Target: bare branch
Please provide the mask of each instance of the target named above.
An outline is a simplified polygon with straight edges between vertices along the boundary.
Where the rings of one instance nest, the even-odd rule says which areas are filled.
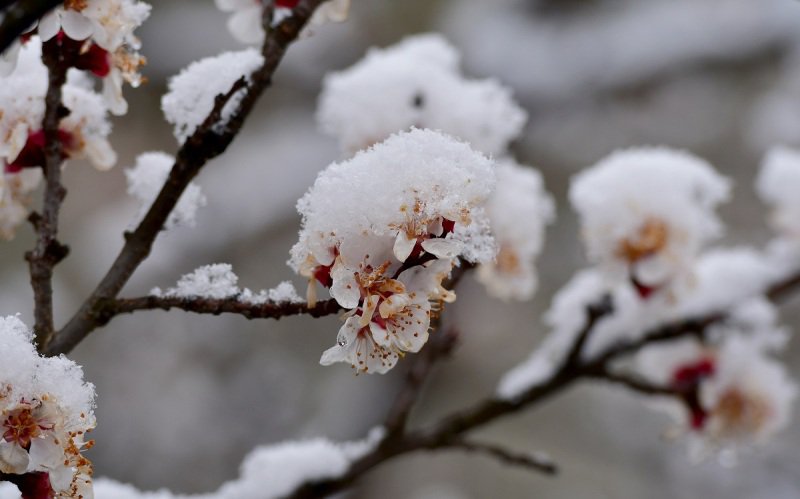
[[[558,466],[551,460],[544,456],[533,453],[520,453],[509,450],[497,445],[476,442],[465,440],[457,440],[449,445],[441,448],[450,448],[463,450],[468,452],[482,454],[493,458],[503,463],[522,467],[532,471],[543,473],[549,475],[555,475],[558,471]]]
[[[54,331],[53,318],[52,278],[54,266],[68,254],[68,248],[57,241],[60,206],[67,192],[61,183],[62,144],[59,138],[59,121],[69,112],[62,106],[62,88],[66,81],[66,75],[69,64],[65,63],[65,58],[59,43],[54,39],[43,44],[42,58],[49,75],[48,87],[45,99],[45,113],[42,125],[45,138],[45,162],[43,172],[46,180],[42,215],[34,213],[30,218],[37,232],[37,241],[33,250],[26,253],[26,259],[29,263],[31,284],[34,292],[34,309],[36,341],[37,348],[41,351],[47,343]]]
[[[101,309],[108,300],[116,298],[133,273],[149,254],[156,238],[181,195],[189,183],[209,160],[223,153],[236,136],[264,90],[270,86],[272,77],[288,47],[297,37],[310,18],[313,12],[325,0],[302,0],[293,10],[293,14],[282,21],[267,34],[262,50],[264,64],[251,75],[251,83],[247,86],[236,110],[230,118],[224,131],[218,133],[213,126],[229,98],[218,98],[208,119],[183,143],[176,156],[176,161],[162,189],[139,225],[132,233],[126,234],[126,242],[113,264],[91,295],[67,324],[52,339],[44,352],[49,355],[67,353],[100,324],[102,318]]]
[[[333,299],[317,302],[315,306],[310,307],[305,303],[275,302],[251,303],[240,301],[237,296],[223,299],[196,297],[142,296],[144,297],[112,299],[102,302],[98,309],[97,316],[98,325],[104,325],[116,315],[145,310],[164,310],[177,309],[192,313],[217,315],[224,314],[237,314],[249,319],[269,318],[274,319],[296,315],[309,315],[313,317],[320,317],[335,314],[342,310],[341,306]]]

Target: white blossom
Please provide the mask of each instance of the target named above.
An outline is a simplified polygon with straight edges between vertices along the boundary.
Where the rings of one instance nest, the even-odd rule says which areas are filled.
[[[714,211],[717,205],[728,198],[729,182],[714,171],[708,163],[688,153],[664,148],[640,148],[616,152],[574,178],[569,191],[570,201],[580,217],[583,237],[590,260],[622,280],[628,280],[644,298],[687,277],[693,261],[705,243],[720,235],[722,227]]]
[[[42,176],[41,170],[35,169],[26,169],[15,173],[5,171],[0,174],[0,239],[10,240],[14,237],[17,227],[24,222],[28,215],[31,202],[31,195],[41,182]]]
[[[343,150],[350,154],[383,140],[391,134],[414,126],[441,130],[468,142],[474,148],[486,153],[499,154],[504,152],[509,142],[518,135],[526,120],[526,113],[512,99],[510,90],[494,80],[470,80],[461,75],[458,65],[459,56],[455,49],[439,35],[427,34],[410,37],[395,45],[384,49],[372,48],[363,59],[350,68],[327,75],[324,81],[317,116],[323,130],[338,139]]]
[[[183,143],[191,135],[213,109],[216,95],[228,93],[237,80],[244,78],[249,84],[252,73],[263,64],[263,56],[253,48],[237,52],[226,52],[217,56],[206,58],[192,63],[169,81],[169,91],[162,97],[162,108],[168,122],[174,125],[174,134],[179,143]],[[215,131],[222,132],[241,100],[245,89],[240,89],[226,104],[221,112],[220,121],[215,124]]]
[[[128,187],[128,193],[138,200],[140,206],[137,220],[141,220],[165,183],[175,161],[173,157],[162,152],[149,152],[138,155],[135,166],[125,171]],[[164,226],[168,229],[180,226],[194,227],[195,223],[197,210],[206,205],[207,200],[200,187],[194,182],[190,182],[170,214]]]
[[[494,261],[481,264],[477,271],[477,279],[484,284],[492,295],[505,300],[515,299],[524,300],[532,298],[537,286],[535,260],[542,248],[546,224],[552,222],[555,216],[554,202],[544,189],[542,178],[539,172],[529,167],[523,167],[510,160],[502,160],[497,166],[497,188],[487,202],[486,208],[493,234],[499,251]]]
[[[60,43],[82,42],[79,58],[75,61],[76,67],[90,71],[103,80],[103,92],[108,108],[113,114],[122,115],[127,112],[127,104],[122,95],[122,83],[127,82],[136,87],[143,81],[138,69],[145,63],[145,59],[138,53],[140,43],[133,33],[148,17],[151,9],[150,5],[137,0],[69,0],[52,11],[39,20],[37,32],[43,41],[50,40],[62,30],[67,38]]]
[[[427,338],[431,302],[453,302],[455,294],[441,286],[457,257],[483,263],[494,257],[494,243],[488,231],[463,231],[458,226],[489,226],[482,208],[495,183],[493,163],[466,145],[438,132],[415,129],[392,137],[347,161],[332,164],[319,175],[314,185],[297,204],[303,219],[298,243],[292,248],[290,266],[309,280],[308,300],[311,305],[316,301],[315,281],[330,289],[330,294],[348,312],[336,346],[323,354],[322,363],[348,362],[361,372],[385,372],[406,352],[417,352]]]
[[[17,317],[0,318],[0,433],[0,472],[12,474],[45,473],[53,493],[58,497],[91,497],[91,463],[80,453],[93,444],[84,440],[84,435],[95,427],[94,408],[94,386],[83,381],[82,368],[64,357],[40,357],[32,344],[32,334]]]

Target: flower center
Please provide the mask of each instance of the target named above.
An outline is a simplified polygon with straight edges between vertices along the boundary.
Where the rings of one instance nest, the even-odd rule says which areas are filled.
[[[6,442],[15,443],[25,449],[29,449],[32,439],[40,435],[42,430],[52,429],[52,426],[43,425],[34,417],[30,408],[23,408],[12,412],[6,419],[3,424],[4,431],[3,438]]]
[[[652,218],[645,221],[634,238],[623,240],[618,247],[617,254],[622,258],[629,262],[635,262],[645,257],[655,254],[666,246],[668,235],[668,227],[663,221]]]

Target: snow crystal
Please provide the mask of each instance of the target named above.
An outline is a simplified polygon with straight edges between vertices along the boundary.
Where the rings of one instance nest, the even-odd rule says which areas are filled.
[[[162,295],[177,297],[202,297],[216,299],[230,298],[239,294],[239,289],[237,285],[238,277],[232,270],[231,264],[212,264],[200,267],[180,278],[176,287],[166,290]]]
[[[138,156],[135,166],[125,171],[128,187],[128,193],[137,199],[140,205],[139,211],[136,217],[137,223],[142,219],[165,183],[175,161],[174,157],[161,152],[146,152]],[[180,226],[194,227],[196,219],[196,213],[199,208],[205,206],[207,201],[199,185],[191,181],[183,193],[167,219],[165,226],[168,229]]]
[[[283,281],[274,288],[267,290],[262,290],[256,293],[247,288],[242,290],[238,297],[239,301],[245,303],[259,304],[270,303],[304,303],[306,300],[299,296],[296,289],[292,283],[288,281]]]
[[[249,82],[253,72],[263,64],[263,57],[256,49],[247,49],[242,51],[223,53],[217,56],[206,58],[192,63],[178,74],[170,79],[168,86],[169,90],[162,98],[162,108],[168,122],[174,125],[174,134],[179,143],[183,143],[207,117],[214,107],[215,96],[228,92],[237,80],[243,77]],[[244,88],[229,99],[222,111],[220,121],[214,125],[214,131],[221,133],[243,97]]]
[[[513,101],[510,90],[493,80],[467,80],[458,72],[459,57],[455,49],[440,35],[426,34],[407,38],[394,46],[383,49],[371,48],[364,59],[348,69],[326,75],[319,101],[318,120],[325,132],[338,138],[343,149],[352,154],[386,138],[391,134],[414,126],[441,130],[467,141],[476,149],[488,153],[498,154],[504,152],[509,142],[518,135],[526,120],[526,113]]]

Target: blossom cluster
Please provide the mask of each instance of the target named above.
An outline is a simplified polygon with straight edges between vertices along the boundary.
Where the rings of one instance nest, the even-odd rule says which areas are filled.
[[[568,195],[580,218],[589,261],[595,266],[579,271],[555,297],[545,317],[551,332],[528,359],[505,375],[498,388],[500,398],[514,399],[561,368],[581,331],[587,326],[587,309],[604,295],[609,296],[614,311],[594,325],[581,352],[581,360],[590,361],[621,342],[638,340],[660,326],[687,318],[726,313],[725,320],[711,326],[706,335],[651,345],[635,357],[634,372],[673,394],[652,406],[670,413],[689,437],[691,455],[698,458],[715,457],[728,464],[743,450],[764,442],[786,426],[797,389],[774,355],[786,346],[786,331],[777,324],[777,310],[763,295],[771,283],[799,267],[797,259],[775,258],[776,249],[796,244],[792,214],[798,206],[793,192],[800,188],[800,154],[779,148],[768,155],[757,183],[758,192],[773,208],[773,221],[779,235],[777,242],[762,250],[744,247],[706,249],[707,243],[722,233],[722,225],[713,209],[728,197],[729,183],[706,162],[685,152],[659,148],[641,148],[616,152],[575,177]]]
[[[347,312],[335,346],[323,354],[321,363],[346,362],[361,372],[387,372],[405,352],[417,352],[427,340],[431,316],[443,303],[455,300],[454,292],[443,287],[443,281],[460,258],[475,263],[491,260],[496,252],[483,205],[495,186],[493,162],[464,143],[438,132],[416,129],[395,135],[346,161],[333,164],[320,173],[315,183],[297,205],[303,219],[299,239],[291,251],[290,267],[309,280],[308,300],[311,305],[316,301],[316,282],[321,283]]]
[[[466,141],[476,150],[499,157],[496,170],[497,185],[486,206],[491,228],[498,245],[497,257],[479,266],[478,278],[493,296],[506,300],[525,300],[533,297],[537,284],[535,261],[542,248],[545,226],[555,218],[554,202],[545,191],[540,174],[535,169],[518,164],[508,153],[509,143],[519,135],[528,115],[513,99],[511,90],[492,79],[475,80],[464,77],[459,68],[460,53],[439,34],[423,34],[409,37],[395,45],[384,49],[372,48],[363,59],[351,67],[325,76],[316,116],[323,131],[337,138],[343,151],[352,154],[386,138],[391,134],[414,127],[437,129]]]
[[[40,357],[32,344],[32,334],[17,317],[0,318],[0,433],[0,474],[17,475],[38,493],[29,497],[79,497],[92,498],[92,465],[81,453],[92,446],[92,441],[85,441],[85,435],[94,428],[94,386],[83,381],[82,368],[64,357],[46,358]]]
[[[62,88],[62,104],[67,111],[59,122],[57,138],[60,143],[62,159],[87,159],[99,170],[108,170],[116,161],[116,155],[108,141],[111,130],[108,113],[120,115],[127,111],[127,105],[122,96],[122,83],[126,81],[137,87],[142,81],[138,71],[144,60],[137,52],[140,44],[132,32],[148,17],[150,6],[137,0],[85,0],[66,2],[49,13],[26,34],[3,54],[3,62],[0,66],[0,188],[0,238],[9,239],[14,236],[15,228],[27,217],[30,195],[38,186],[45,161],[45,137],[43,126],[49,72],[42,59],[44,51],[58,55],[57,60],[69,71],[66,83]],[[96,92],[90,74],[101,78],[103,83],[102,95]]]

